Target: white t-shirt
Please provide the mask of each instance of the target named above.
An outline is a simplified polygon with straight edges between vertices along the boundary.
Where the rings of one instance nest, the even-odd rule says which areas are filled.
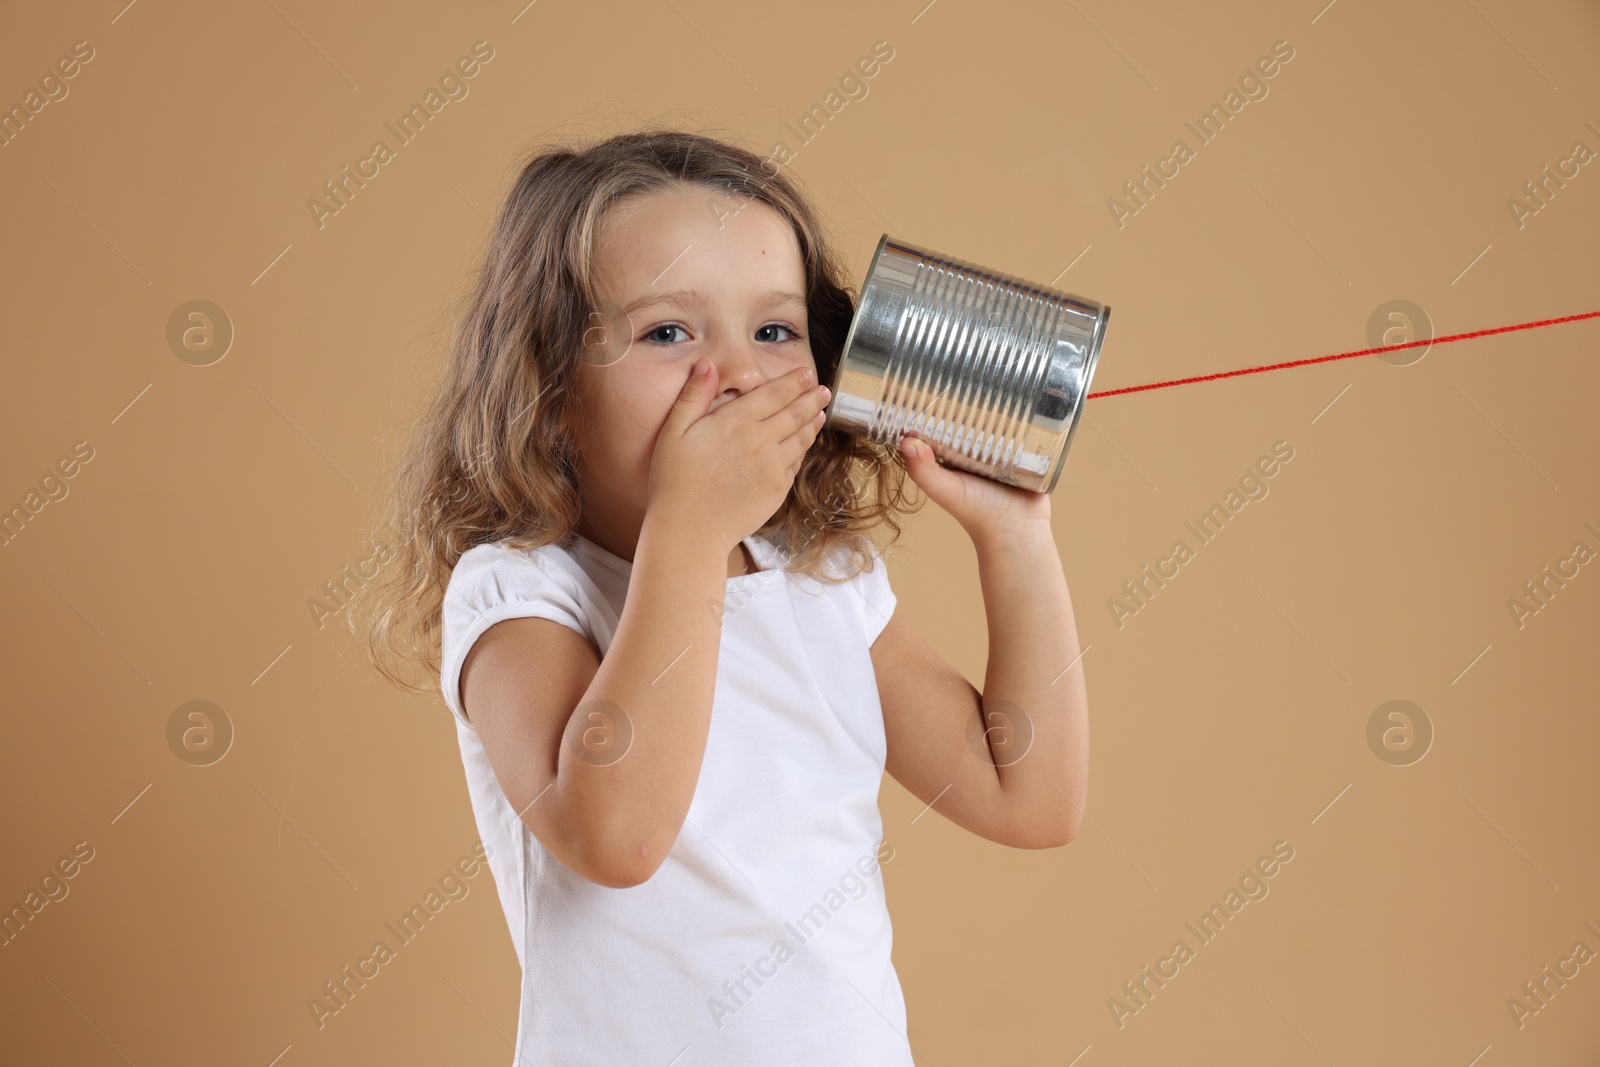
[[[494,623],[512,617],[551,618],[587,636],[604,656],[619,621],[632,564],[575,533],[570,543],[517,551],[498,544],[475,546],[461,556],[452,573],[442,614],[442,694],[453,713],[474,814],[523,971],[514,1067],[646,1065],[670,1067],[912,1067],[902,990],[891,960],[892,933],[879,861],[882,827],[877,802],[886,756],[884,723],[869,650],[897,603],[883,561],[842,585],[783,571],[783,549],[759,535],[743,541],[761,571],[727,579],[711,722],[700,777],[682,829],[658,871],[640,886],[607,889],[576,875],[551,855],[519,819],[497,783],[476,730],[461,712],[458,678],[470,646]],[[829,566],[843,566],[842,548]]]

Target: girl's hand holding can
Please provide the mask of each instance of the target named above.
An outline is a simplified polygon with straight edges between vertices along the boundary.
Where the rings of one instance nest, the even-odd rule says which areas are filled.
[[[1037,528],[1050,529],[1050,497],[1049,493],[1020,488],[941,464],[932,444],[915,432],[907,432],[901,438],[900,449],[906,460],[907,471],[913,482],[960,524],[976,544],[984,543],[1005,544],[1020,540],[1027,531]]]
[[[741,540],[758,530],[783,504],[809,448],[823,424],[829,389],[813,384],[815,373],[810,366],[792,369],[711,410],[719,388],[717,369],[710,360],[698,359],[656,440],[648,483],[647,513],[667,507],[731,551]]]

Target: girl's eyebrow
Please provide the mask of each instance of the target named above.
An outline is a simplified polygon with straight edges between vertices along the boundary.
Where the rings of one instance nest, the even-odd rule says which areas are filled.
[[[621,308],[621,314],[629,315],[642,309],[667,304],[696,309],[704,309],[706,297],[696,290],[679,289],[665,292],[646,292]],[[802,295],[789,290],[771,289],[756,295],[756,307],[768,307],[784,304],[795,304],[805,307],[805,300]]]

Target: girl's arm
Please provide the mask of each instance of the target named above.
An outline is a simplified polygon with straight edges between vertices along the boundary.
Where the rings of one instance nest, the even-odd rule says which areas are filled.
[[[896,610],[871,649],[885,721],[888,772],[912,793],[961,826],[988,839],[1026,849],[1068,844],[1079,830],[1087,797],[1088,745],[1087,697],[1075,620],[1063,568],[1050,525],[1048,497],[938,466],[931,456],[908,452],[908,468],[915,482],[967,529],[976,550],[988,629],[989,655],[982,694],[931,647]]]
[[[638,885],[654,874],[677,837],[697,784],[708,736],[720,644],[720,614],[726,587],[728,553],[673,511],[647,511],[634,557],[626,600],[614,638],[602,662],[583,636],[550,619],[514,618],[492,626],[472,647],[462,670],[461,698],[506,797],[532,833],[563,864],[589,880],[615,889]]]
[[[1073,613],[1060,558],[1047,526],[1032,536],[976,544],[989,634],[988,666],[981,694],[916,632],[897,608],[871,651],[877,675],[888,746],[887,770],[907,790],[957,824],[990,840],[1020,848],[1056,847],[1071,842],[1079,828],[1087,795],[1088,727],[1085,686]]]

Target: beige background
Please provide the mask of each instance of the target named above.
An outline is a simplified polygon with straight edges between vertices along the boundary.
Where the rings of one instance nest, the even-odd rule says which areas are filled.
[[[81,840],[95,853],[0,956],[5,1059],[38,1064],[509,1063],[516,1021],[518,966],[487,871],[319,1032],[305,1004],[477,842],[450,717],[439,699],[400,697],[374,676],[342,629],[317,630],[305,602],[372,552],[365,529],[400,427],[437,370],[446,298],[463,280],[518,150],[549,131],[611,133],[662,115],[739,128],[763,152],[880,39],[895,56],[792,162],[847,249],[857,281],[881,231],[1112,305],[1096,389],[1365,348],[1368,316],[1392,298],[1421,305],[1437,336],[1600,309],[1600,163],[1591,163],[1519,230],[1506,201],[1600,126],[1600,12],[1585,2],[1108,4],[839,3],[765,8],[708,0],[612,4],[169,4],[112,0],[0,13],[0,104],[16,103],[80,39],[96,56],[0,155],[5,224],[2,507],[10,509],[80,440],[95,456],[0,554],[7,705],[0,770],[5,826],[0,905],[9,911]],[[1090,402],[1053,507],[1084,644],[1093,738],[1089,826],[1059,851],[1010,851],[957,830],[887,780],[882,797],[898,963],[919,1064],[1591,1064],[1600,1053],[1600,962],[1591,962],[1520,1029],[1506,1002],[1600,927],[1595,640],[1600,622],[1600,564],[1590,564],[1519,630],[1506,601],[1600,526],[1600,319],[1439,346],[1404,368],[1371,357]],[[904,611],[969,678],[982,680],[986,634],[972,546],[930,503],[890,564]],[[1270,488],[1121,630],[1106,604],[1279,439],[1296,449]],[[496,55],[429,127],[319,231],[305,203],[481,39]],[[1281,39],[1296,57],[1121,230],[1105,204]],[[1278,840],[1296,852],[1255,901],[1119,1030],[1106,1002],[1159,957]],[[167,348],[166,320],[192,298],[223,307],[237,336],[219,363],[191,367]],[[168,718],[194,698],[220,705],[237,734],[220,763],[188,766],[167,747]],[[1418,704],[1436,735],[1419,763],[1391,767],[1367,746],[1367,720],[1391,698]]]

